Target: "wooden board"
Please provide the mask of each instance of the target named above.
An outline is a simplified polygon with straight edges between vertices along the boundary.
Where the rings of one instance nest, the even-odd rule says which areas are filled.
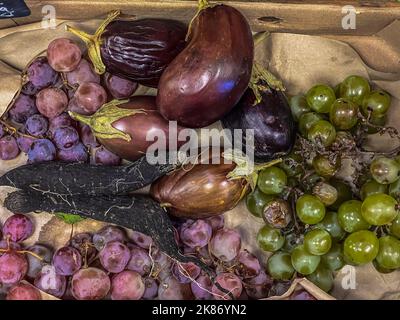
[[[290,32],[310,34],[323,34],[370,35],[374,34],[395,20],[400,18],[400,3],[393,1],[350,1],[334,0],[326,1],[316,0],[300,1],[292,0],[262,1],[258,0],[242,1],[223,1],[237,8],[244,13],[255,31],[262,31],[266,30],[280,32]],[[43,16],[42,9],[44,5],[49,4],[55,6],[57,19],[87,19],[101,16],[113,9],[121,9],[124,13],[134,15],[139,18],[146,16],[174,18],[185,22],[189,21],[195,12],[197,4],[196,0],[119,0],[115,1],[103,0],[88,1],[84,0],[55,0],[51,1],[25,0],[32,12],[31,16],[24,18],[18,18],[13,20],[0,20],[0,28],[10,27],[15,24],[24,24],[42,20]],[[356,30],[343,30],[341,23],[343,16],[342,9],[343,5],[353,5],[357,10]]]

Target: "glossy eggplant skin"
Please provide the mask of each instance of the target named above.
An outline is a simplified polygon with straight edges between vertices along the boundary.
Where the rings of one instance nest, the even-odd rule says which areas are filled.
[[[244,16],[238,10],[226,5],[216,5],[202,9],[192,23],[187,46],[168,66],[161,77],[158,89],[157,104],[161,114],[168,120],[176,120],[181,125],[193,128],[204,127],[220,119],[232,109],[245,91],[250,80],[254,56],[254,44],[250,28]]]
[[[208,164],[200,163],[192,166],[188,165],[162,177],[152,184],[150,191],[151,196],[160,203],[166,205],[170,214],[177,217],[184,218],[198,219],[221,214],[235,207],[245,193],[248,189],[248,185],[246,179],[228,179],[227,175],[237,166],[233,163],[223,163],[224,159],[220,157],[220,164]]]
[[[246,140],[245,129],[254,129],[254,157],[256,162],[263,163],[282,156],[289,153],[292,149],[295,141],[295,125],[287,99],[283,92],[271,89],[262,92],[262,101],[257,104],[255,96],[252,90],[248,89],[237,105],[222,121],[224,127],[231,130],[238,129],[244,130],[242,143],[243,145],[243,152],[245,152]]]
[[[161,74],[171,61],[182,51],[185,46],[185,39],[187,31],[186,25],[177,21],[165,19],[157,19],[149,18],[134,21],[128,20],[117,20],[110,23],[106,28],[102,35],[101,54],[103,62],[110,73],[135,81],[143,85],[153,87],[157,87]]]
[[[156,107],[154,96],[135,96],[131,98],[129,102],[118,106],[119,108],[132,109],[140,109],[145,111],[145,113],[137,113],[133,115],[122,118],[113,122],[112,127],[130,135],[131,139],[132,140],[128,141],[118,138],[98,138],[99,142],[106,148],[126,160],[134,161],[145,155],[148,147],[154,143],[154,141],[146,141],[146,136],[148,132],[156,130],[161,130],[165,135],[167,143],[167,149],[169,145],[169,124],[159,113]],[[178,135],[182,128],[178,126],[177,131]],[[184,143],[177,141],[177,145],[178,147]]]

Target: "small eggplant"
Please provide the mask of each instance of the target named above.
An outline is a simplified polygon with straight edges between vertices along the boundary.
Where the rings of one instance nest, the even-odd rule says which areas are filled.
[[[201,158],[200,163],[194,165],[190,168],[183,167],[174,171],[170,174],[164,176],[151,185],[150,193],[153,198],[168,208],[170,214],[177,217],[186,218],[194,218],[196,219],[218,215],[235,207],[248,190],[249,185],[245,178],[231,179],[227,176],[237,167],[235,163],[226,163],[225,159],[220,154],[218,157],[210,153],[209,157]],[[217,162],[221,164],[213,164]]]
[[[233,108],[245,91],[250,81],[254,56],[254,43],[249,25],[246,19],[238,10],[226,5],[209,5],[206,0],[200,0],[200,10],[192,21],[188,34],[188,43],[185,49],[171,62],[162,75],[158,86],[157,105],[162,115],[169,120],[176,120],[181,125],[193,128],[204,127],[220,119]]]
[[[118,11],[113,11],[98,29],[94,35],[90,35],[69,26],[66,29],[81,38],[88,45],[88,54],[98,74],[103,74],[106,70],[113,74],[132,80],[146,86],[157,87],[161,74],[167,66],[183,49],[185,45],[185,38],[187,31],[186,25],[173,20],[149,18],[137,20],[120,20],[112,21],[121,13]]]
[[[146,137],[149,132],[161,131],[166,139],[166,148],[169,149],[169,123],[159,113],[156,107],[154,96],[135,96],[128,100],[114,100],[104,105],[94,114],[90,116],[83,115],[73,112],[69,112],[71,117],[89,126],[96,137],[105,148],[122,158],[127,160],[134,161],[145,155],[147,150],[155,141],[147,141]],[[177,148],[186,142],[176,141]],[[177,126],[177,135],[182,128]],[[167,150],[158,150],[162,152]]]
[[[292,150],[295,140],[295,126],[288,102],[283,92],[270,88],[260,91],[260,99],[259,103],[252,89],[248,89],[237,105],[222,121],[223,126],[233,132],[234,129],[243,129],[243,146],[246,146],[246,129],[254,129],[254,155],[255,161],[261,163],[284,156]]]

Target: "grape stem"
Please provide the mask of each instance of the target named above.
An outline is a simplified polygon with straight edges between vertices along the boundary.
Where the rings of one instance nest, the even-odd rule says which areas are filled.
[[[0,118],[0,124],[1,124],[5,127],[6,131],[12,135],[14,135],[31,138],[33,139],[37,139],[39,138],[21,132],[16,128],[6,121]]]

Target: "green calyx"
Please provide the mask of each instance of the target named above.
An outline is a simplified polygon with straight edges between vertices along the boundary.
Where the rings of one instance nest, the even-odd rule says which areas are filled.
[[[113,127],[112,125],[114,122],[126,117],[128,117],[140,113],[142,114],[146,112],[142,109],[130,109],[120,108],[117,106],[128,102],[130,100],[113,100],[103,105],[95,114],[90,116],[82,115],[74,112],[68,111],[69,115],[74,119],[83,123],[89,126],[96,137],[103,139],[122,139],[126,141],[131,141],[131,136],[128,134]]]

